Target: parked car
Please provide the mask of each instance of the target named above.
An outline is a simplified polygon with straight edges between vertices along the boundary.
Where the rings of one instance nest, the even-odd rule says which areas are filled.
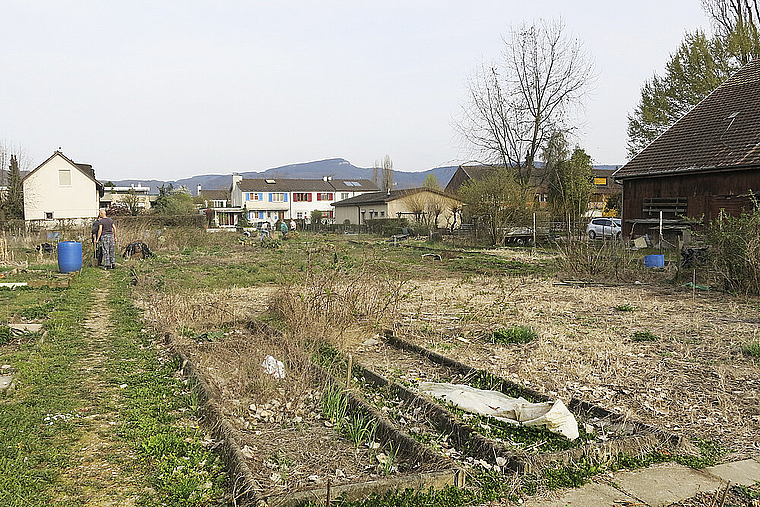
[[[622,235],[622,221],[618,218],[594,218],[588,225],[586,231],[590,239],[603,238],[609,238],[620,239]]]

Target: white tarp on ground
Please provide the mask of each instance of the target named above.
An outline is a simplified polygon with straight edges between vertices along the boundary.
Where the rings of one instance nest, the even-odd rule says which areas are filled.
[[[466,385],[456,384],[425,382],[421,382],[419,386],[420,392],[452,403],[459,408],[468,412],[489,416],[508,423],[529,426],[545,426],[550,431],[564,436],[571,440],[575,439],[579,436],[577,420],[560,399],[553,402],[531,403],[522,398],[511,398],[500,392],[488,390],[481,390]]]

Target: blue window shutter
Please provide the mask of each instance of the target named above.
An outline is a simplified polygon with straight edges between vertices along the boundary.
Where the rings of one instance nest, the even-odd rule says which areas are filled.
[[[288,193],[284,193],[283,196],[284,194],[284,202],[288,202]]]
[[[273,197],[272,193],[270,193],[268,194],[269,202],[272,202]]]
[[[251,194],[247,193],[245,195],[245,200],[250,200],[250,195]]]
[[[259,200],[262,201],[263,201],[263,193],[259,193]]]
[[[260,212],[259,213],[259,219],[263,219],[264,217],[264,212],[262,211]]]

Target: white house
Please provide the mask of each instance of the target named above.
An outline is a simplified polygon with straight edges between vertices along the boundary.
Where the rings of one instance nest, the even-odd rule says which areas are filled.
[[[322,212],[322,216],[332,222],[334,216],[334,208],[330,205],[336,201],[369,192],[376,192],[378,187],[368,180],[335,180],[330,177],[315,179],[270,178],[258,179],[244,179],[239,175],[233,175],[231,191],[231,204],[233,208],[245,208],[249,222],[264,220],[271,222],[279,220],[302,219],[310,221],[311,213],[315,210]]]
[[[91,165],[75,163],[58,150],[49,158],[22,179],[22,185],[24,204],[24,216],[26,220],[56,220],[87,219],[97,217],[100,198],[103,194],[103,185],[95,179],[94,171]]]

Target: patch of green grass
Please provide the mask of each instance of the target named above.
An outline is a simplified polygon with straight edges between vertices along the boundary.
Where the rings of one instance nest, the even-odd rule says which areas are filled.
[[[90,309],[92,288],[97,284],[97,275],[92,271],[84,270],[70,288],[55,291],[34,289],[3,292],[0,297],[5,316],[11,315],[35,301],[53,294],[58,296],[55,310],[49,312],[48,339],[43,343],[33,340],[20,342],[17,347],[0,355],[0,363],[12,365],[15,370],[16,392],[0,395],[0,505],[12,507],[19,506],[44,506],[52,504],[59,484],[60,472],[71,466],[70,455],[73,444],[80,436],[79,410],[82,400],[76,365],[83,353],[85,343],[82,316]]]
[[[627,303],[616,306],[614,309],[619,312],[633,312],[637,310],[637,307]]]
[[[536,333],[530,326],[514,326],[510,328],[504,328],[494,331],[489,338],[492,343],[511,344],[520,344],[529,342],[538,337]]]
[[[747,499],[751,500],[755,500],[760,499],[760,491],[751,489],[745,485],[734,486],[734,487],[738,494]],[[754,488],[760,486],[760,482],[755,482]]]
[[[147,506],[161,505],[202,506],[218,505],[225,492],[226,479],[220,459],[201,444],[203,433],[196,425],[198,401],[190,386],[175,374],[179,366],[178,360],[167,361],[156,352],[150,335],[143,329],[139,310],[129,302],[127,277],[120,279],[109,300],[114,324],[112,335],[114,345],[109,367],[113,383],[127,386],[120,391],[123,397],[122,421],[117,434],[130,443],[149,472],[148,477],[155,492],[145,492],[140,504]]]
[[[754,340],[743,344],[741,347],[742,354],[746,356],[756,358],[760,358],[760,340]]]
[[[631,337],[631,340],[635,342],[649,342],[656,341],[660,338],[647,330],[643,331],[635,331]]]
[[[4,345],[10,342],[13,338],[13,334],[9,326],[5,325],[0,325],[0,345]]]

